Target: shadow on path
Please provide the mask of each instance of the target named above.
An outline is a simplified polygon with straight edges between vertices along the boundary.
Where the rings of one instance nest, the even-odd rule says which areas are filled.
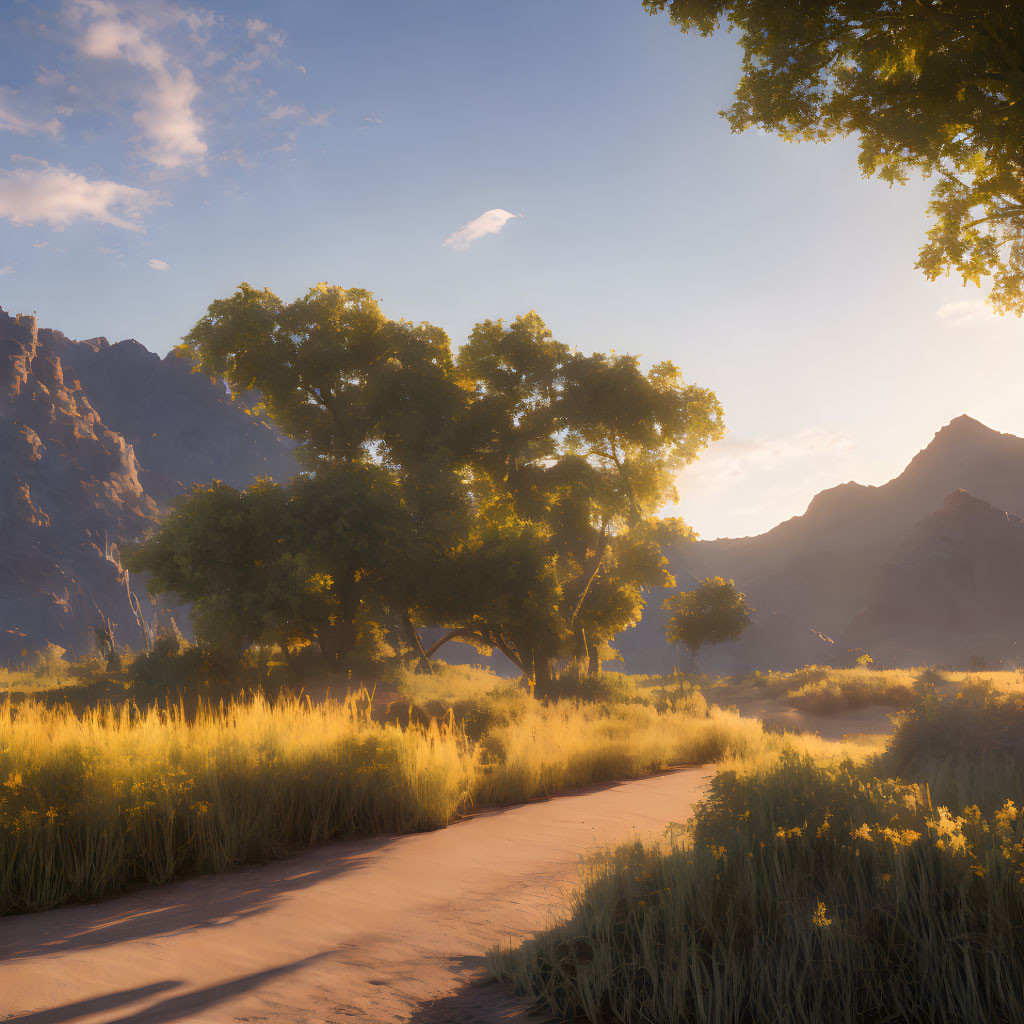
[[[332,951],[309,956],[290,963],[253,973],[225,982],[164,999],[150,1006],[127,1015],[108,1020],[105,1024],[167,1024],[192,1014],[200,1013],[257,987],[270,980],[298,970],[335,953]],[[3,1024],[62,1024],[90,1013],[102,1012],[178,986],[181,982],[165,982],[47,1010],[9,1018]]]
[[[145,904],[133,895],[117,897],[104,903],[68,905],[37,913],[0,918],[0,964],[51,954],[96,948],[183,931],[224,926],[265,911],[292,892],[313,886],[339,875],[370,865],[398,836],[340,841],[278,861],[246,866],[239,871],[212,876],[193,877],[139,890],[149,898]]]
[[[148,998],[179,986],[181,981],[165,981],[88,999],[45,1010],[2,1018],[8,1024],[63,1024],[93,1014],[107,1012],[129,1003]]]
[[[531,1007],[513,996],[510,991],[493,979],[486,969],[486,958],[481,956],[468,956],[453,959],[453,973],[464,980],[455,991],[448,995],[436,998],[418,1006],[408,1019],[408,1024],[496,1024],[507,1021],[523,1024],[558,1024],[548,1013]]]

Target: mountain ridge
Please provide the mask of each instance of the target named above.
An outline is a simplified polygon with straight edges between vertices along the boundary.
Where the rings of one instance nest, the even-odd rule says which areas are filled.
[[[810,662],[843,660],[847,646],[840,642],[854,618],[866,608],[882,568],[916,525],[941,507],[947,495],[962,490],[1004,512],[1024,516],[1024,438],[998,432],[964,414],[944,425],[898,475],[880,486],[847,482],[817,493],[803,514],[789,518],[759,536],[690,542],[667,553],[679,585],[686,589],[705,576],[717,575],[734,579],[756,610],[776,623],[770,638],[765,635],[764,621],[737,643],[701,656],[712,670],[726,672],[772,667],[789,668]],[[620,635],[617,644],[630,668],[637,671],[663,671],[671,667],[670,656],[656,649],[665,624],[661,594],[651,594],[642,623]]]
[[[129,592],[130,580],[120,564],[120,545],[137,540],[155,527],[162,511],[191,485],[219,478],[242,488],[258,475],[286,478],[297,471],[289,443],[264,420],[247,414],[247,402],[231,402],[222,384],[192,370],[187,361],[154,355],[133,339],[111,345],[103,337],[74,342],[60,332],[38,327],[35,316],[12,316],[0,308],[0,525],[6,541],[0,551],[0,660],[16,661],[52,642],[77,655],[92,649],[94,628],[113,625],[118,641],[142,641]],[[171,611],[165,601],[151,606],[137,580],[131,585],[150,618]]]

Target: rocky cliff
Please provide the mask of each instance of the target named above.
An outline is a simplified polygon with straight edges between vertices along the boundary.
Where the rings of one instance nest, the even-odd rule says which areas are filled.
[[[110,620],[122,642],[139,643],[138,627],[130,606],[129,581],[119,563],[119,545],[138,539],[155,526],[161,510],[190,484],[218,478],[243,487],[258,474],[286,478],[296,470],[287,444],[269,425],[229,399],[222,384],[191,372],[189,364],[172,356],[161,360],[133,340],[110,346],[104,338],[75,343],[58,332],[38,329],[34,318],[0,312],[0,662],[14,662],[51,642],[79,654],[91,649],[94,627]],[[136,588],[148,615],[157,614],[140,586]]]

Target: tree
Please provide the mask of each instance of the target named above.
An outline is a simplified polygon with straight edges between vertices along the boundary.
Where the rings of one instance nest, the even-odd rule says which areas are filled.
[[[666,11],[682,31],[709,35],[724,25],[739,32],[744,58],[734,105],[724,113],[735,132],[758,126],[789,139],[823,141],[842,136],[859,137],[861,171],[891,183],[905,183],[912,172],[934,177],[930,212],[934,221],[916,265],[931,279],[954,271],[975,284],[988,275],[995,281],[989,298],[996,310],[1024,314],[1024,6],[1014,0],[821,0],[797,3],[771,0],[643,0],[650,14]]]
[[[234,394],[259,393],[261,401],[252,411],[265,413],[297,443],[296,454],[307,471],[282,488],[264,481],[242,493],[222,484],[195,489],[169,514],[160,531],[130,557],[133,568],[149,572],[151,589],[173,592],[193,604],[197,634],[209,641],[235,648],[257,640],[309,640],[318,644],[330,665],[345,671],[390,633],[415,650],[418,646],[413,620],[422,604],[417,587],[429,573],[429,562],[460,534],[460,487],[447,431],[459,421],[464,392],[454,378],[450,344],[439,328],[385,319],[369,292],[318,286],[292,304],[243,283],[232,297],[214,302],[178,349],[202,372],[224,377]]]
[[[712,392],[684,383],[670,362],[643,372],[635,356],[581,355],[555,340],[536,314],[479,324],[455,358],[439,328],[385,319],[369,293],[320,285],[292,304],[243,284],[232,297],[213,303],[182,346],[201,371],[224,376],[233,392],[262,394],[258,407],[295,440],[306,472],[281,487],[264,483],[241,493],[221,485],[194,490],[168,517],[159,533],[133,554],[132,567],[151,573],[152,586],[194,602],[198,633],[236,644],[289,636],[314,640],[332,664],[345,670],[370,642],[411,652],[427,671],[432,656],[454,639],[501,651],[532,681],[546,678],[556,657],[595,660],[613,634],[638,619],[648,589],[673,583],[659,545],[685,528],[656,518],[660,507],[673,498],[676,472],[723,431],[720,406]],[[425,625],[444,627],[442,638],[425,649],[419,631]]]
[[[543,605],[534,601],[533,612],[543,607],[546,617],[522,643],[518,656],[531,679],[544,680],[555,657],[585,659],[594,668],[600,650],[615,633],[637,621],[644,605],[643,592],[673,583],[659,545],[668,535],[686,532],[673,523],[658,524],[658,511],[677,497],[674,484],[678,471],[723,432],[721,405],[709,390],[685,383],[675,365],[660,362],[644,374],[635,356],[596,353],[587,357],[554,340],[539,315],[530,312],[509,324],[488,320],[476,327],[456,358],[456,367],[471,395],[467,422],[477,447],[469,454],[470,488],[480,516],[499,531],[503,522],[530,523],[532,542],[546,559],[548,577]],[[491,633],[501,629],[480,606]]]
[[[752,610],[747,605],[745,595],[737,591],[734,581],[714,577],[702,580],[696,589],[688,592],[681,591],[665,600],[664,605],[671,613],[667,628],[667,638],[670,643],[685,645],[697,665],[699,650],[704,647],[738,639],[749,625]]]

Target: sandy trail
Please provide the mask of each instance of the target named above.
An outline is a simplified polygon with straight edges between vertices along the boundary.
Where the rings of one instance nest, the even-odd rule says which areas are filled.
[[[0,1016],[28,1024],[160,1024],[167,1022],[393,1022],[482,1024],[526,1017],[497,985],[480,985],[485,951],[498,942],[543,928],[577,879],[580,853],[659,831],[669,822],[685,820],[713,769],[697,767],[488,813],[432,833],[341,842],[231,874],[191,879],[98,904],[67,907],[35,915],[0,919]]]

